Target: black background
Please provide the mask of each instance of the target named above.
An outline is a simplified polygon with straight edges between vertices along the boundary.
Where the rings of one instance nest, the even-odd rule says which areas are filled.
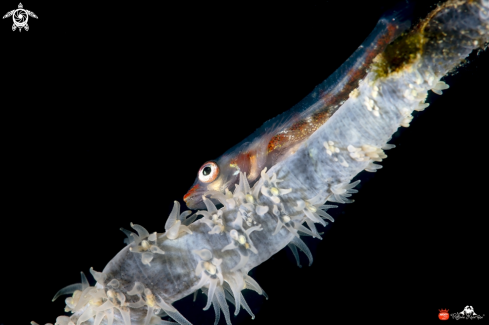
[[[73,2],[23,2],[24,8],[35,12],[40,19],[29,18],[30,31],[11,32],[11,18],[0,21],[2,69],[1,106],[2,214],[2,299],[0,325],[54,322],[65,306],[62,298],[52,304],[51,299],[58,289],[79,281],[79,271],[100,270],[124,245],[120,227],[129,228],[129,222],[139,223],[151,231],[162,231],[174,199],[181,201],[204,161],[215,158],[259,127],[264,122],[291,107],[336,69],[360,45],[393,1],[304,1],[288,4],[252,4],[245,2],[223,5],[183,2],[177,5],[158,2],[107,3]],[[269,295],[269,300],[248,291],[244,294],[256,317],[252,324],[355,323],[370,322],[404,324],[437,322],[438,309],[449,308],[452,314],[471,304],[477,313],[489,317],[487,293],[487,227],[486,191],[488,54],[470,56],[470,64],[444,80],[451,86],[442,96],[429,94],[430,107],[415,117],[409,128],[398,131],[391,142],[398,146],[389,152],[381,170],[374,174],[363,172],[355,203],[330,211],[337,221],[326,229],[323,241],[307,240],[315,260],[310,268],[303,254],[302,269],[297,267],[289,250],[281,251],[251,273]],[[193,324],[213,324],[214,311],[203,312],[204,294],[194,304],[189,297],[174,304]],[[425,15],[434,1],[420,1],[414,16]],[[3,1],[0,7],[3,14],[18,7],[15,1]],[[232,324],[250,324],[251,319],[243,310]]]

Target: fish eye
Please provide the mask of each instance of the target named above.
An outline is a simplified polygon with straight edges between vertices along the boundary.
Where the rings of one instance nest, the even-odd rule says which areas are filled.
[[[211,161],[204,163],[201,167],[198,174],[199,180],[205,183],[209,183],[215,180],[219,174],[219,168],[217,164],[214,162]]]

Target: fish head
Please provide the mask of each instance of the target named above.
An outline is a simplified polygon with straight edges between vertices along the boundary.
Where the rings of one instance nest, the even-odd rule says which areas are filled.
[[[209,191],[217,191],[224,194],[226,189],[233,191],[234,189],[234,184],[238,183],[240,170],[238,165],[231,163],[229,156],[223,156],[218,159],[205,162],[199,169],[195,180],[189,191],[185,194],[183,198],[186,204],[189,209],[206,209],[202,196]],[[216,204],[220,204],[217,200],[209,198]]]

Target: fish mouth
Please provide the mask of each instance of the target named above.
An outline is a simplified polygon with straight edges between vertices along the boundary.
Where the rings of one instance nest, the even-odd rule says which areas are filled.
[[[187,207],[192,210],[207,210],[207,206],[205,205],[203,201],[202,196],[205,192],[201,192],[190,196],[184,196],[184,203],[185,201]],[[219,208],[222,204],[220,201],[212,197],[206,196],[207,199],[211,201],[215,206]]]
[[[189,209],[195,210],[200,209],[206,209],[206,207],[202,199],[202,196],[203,192],[199,193],[197,193],[190,195],[185,195],[183,199]]]
[[[204,203],[202,197],[206,192],[210,191],[209,190],[205,188],[200,188],[199,190],[199,185],[197,184],[191,188],[184,196],[183,199],[189,209],[196,210],[208,209]],[[213,198],[207,196],[207,199],[211,200],[216,206],[221,205],[221,202]]]
[[[184,196],[183,199],[189,209],[204,209],[206,208],[204,202],[203,204],[202,196],[204,192],[200,187],[199,184],[195,184]]]

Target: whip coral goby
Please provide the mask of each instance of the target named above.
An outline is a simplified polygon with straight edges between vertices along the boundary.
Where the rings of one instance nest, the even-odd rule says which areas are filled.
[[[202,165],[198,172],[197,177],[193,185],[184,197],[187,206],[192,209],[197,209],[205,207],[202,201],[202,195],[207,191],[218,191],[223,192],[227,189],[233,189],[239,178],[239,172],[246,173],[247,179],[251,186],[257,181],[261,170],[271,167],[291,156],[305,140],[331,118],[334,113],[339,109],[348,98],[351,92],[358,87],[358,83],[366,76],[367,72],[377,55],[385,50],[388,45],[410,26],[409,12],[406,8],[400,7],[384,14],[370,34],[345,63],[297,104],[286,112],[266,122],[252,134],[230,149],[215,161],[207,162]]]
[[[291,229],[298,231],[302,241],[307,234],[318,237],[323,230],[319,225],[332,221],[327,217],[336,210],[327,205],[339,205],[355,199],[358,183],[353,177],[363,169],[377,170],[379,160],[383,160],[392,147],[386,144],[399,125],[409,126],[411,110],[422,109],[428,89],[440,90],[444,87],[439,69],[447,69],[454,65],[452,53],[443,53],[430,71],[422,64],[429,64],[422,55],[437,54],[426,47],[414,54],[413,61],[405,60],[394,66],[387,55],[378,59],[377,65],[343,105],[330,119],[301,145],[294,154],[267,169],[260,170],[258,181],[251,187],[244,172],[239,172],[238,187],[204,193],[202,200],[207,209],[197,221],[187,224],[188,216],[176,214],[178,220],[190,231],[175,231],[176,236],[163,236],[164,228],[167,232],[175,223],[165,226],[163,218],[159,233],[153,233],[160,229],[146,226],[143,221],[133,220],[148,228],[148,232],[134,224],[127,241],[130,246],[121,251],[102,273],[92,273],[98,282],[98,288],[91,288],[84,280],[67,302],[70,309],[76,311],[72,320],[109,321],[113,318],[122,324],[132,317],[140,323],[156,322],[155,311],[163,311],[177,321],[184,324],[188,314],[181,315],[171,305],[175,301],[200,288],[204,292],[205,308],[212,307],[227,322],[232,321],[225,305],[233,303],[250,313],[257,315],[245,289],[242,297],[240,292],[244,287],[264,295],[266,284],[248,278],[250,269],[271,257],[275,252],[289,244],[293,252],[305,250],[305,246]],[[296,277],[289,275],[289,267],[276,269],[274,278],[285,286],[315,286],[321,293],[316,300],[328,294],[328,281],[336,281],[328,272],[317,278]],[[426,34],[427,39],[425,46],[440,46],[443,51],[443,41],[454,41],[449,38],[434,39],[432,34]],[[359,262],[358,268],[350,271],[353,278],[370,266],[367,259]],[[293,306],[301,297],[296,289],[289,289],[288,305]],[[462,57],[483,44],[463,43]],[[382,209],[385,192],[379,192],[375,198],[378,202],[378,209]],[[480,42],[486,40],[482,36],[469,34],[470,40]],[[433,191],[428,179],[425,185],[420,185],[420,190]],[[315,309],[305,311],[292,309],[275,312],[321,312]],[[364,217],[374,219],[376,211],[364,211]],[[471,1],[469,6],[485,6],[487,2]],[[410,228],[415,221],[414,217],[405,220],[405,226]],[[95,245],[102,248],[106,239],[104,235]],[[486,26],[479,22],[473,26],[487,32]],[[327,258],[318,254],[313,254],[316,259]],[[342,265],[331,265],[331,274],[336,268]],[[485,17],[474,10],[475,17]],[[285,225],[277,230],[278,221]],[[301,265],[308,264],[301,256]],[[464,21],[463,29],[471,26]],[[58,323],[70,323],[66,318]],[[328,247],[328,251],[333,251],[336,247]],[[428,24],[426,31],[433,32]],[[414,35],[407,34],[405,41]],[[457,27],[456,20],[450,24]],[[458,10],[453,5],[449,10]],[[226,303],[226,294],[231,300]],[[223,207],[215,206],[218,201]]]

